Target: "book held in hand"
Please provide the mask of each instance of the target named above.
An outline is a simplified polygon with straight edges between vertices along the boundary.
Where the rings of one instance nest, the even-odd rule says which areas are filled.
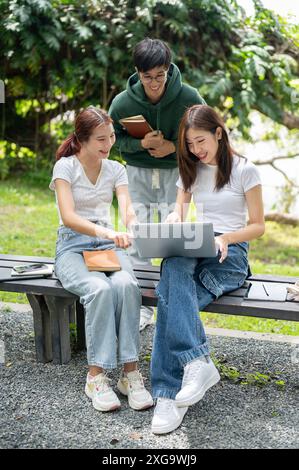
[[[143,139],[146,134],[153,131],[153,129],[142,115],[135,115],[137,116],[133,116],[121,119],[119,121],[121,124],[127,131],[131,136],[136,138]]]
[[[18,265],[14,266],[11,272],[11,276],[15,277],[18,276],[22,277],[23,276],[37,277],[48,276],[52,275],[54,267],[52,264],[40,263],[26,263],[28,264]]]
[[[83,255],[85,263],[89,271],[93,271],[110,272],[117,271],[121,270],[121,268],[117,254],[114,250],[99,250],[95,251],[83,251]]]

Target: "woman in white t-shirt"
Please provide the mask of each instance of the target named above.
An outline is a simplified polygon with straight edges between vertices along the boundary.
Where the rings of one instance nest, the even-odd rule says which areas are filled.
[[[233,153],[223,121],[213,109],[205,105],[194,105],[186,111],[180,123],[178,156],[180,177],[177,183],[178,191],[175,209],[167,218],[167,223],[184,221],[192,196],[197,209],[197,220],[212,222],[219,253],[215,258],[200,258],[174,257],[163,260],[161,278],[157,288],[158,302],[158,311],[151,366],[151,372],[153,397],[157,399],[152,425],[152,432],[160,434],[172,431],[180,425],[188,408],[203,398],[206,391],[220,380],[219,373],[209,356],[209,348],[203,325],[198,314],[202,310],[216,298],[243,285],[249,271],[247,254],[249,241],[264,234],[264,222],[261,183],[257,168],[246,159]],[[246,224],[247,211],[250,219]]]
[[[65,289],[79,296],[85,310],[85,322],[88,366],[89,370],[86,381],[85,392],[92,401],[94,408],[101,411],[111,411],[120,408],[120,401],[110,385],[105,370],[116,368],[118,364],[123,364],[123,371],[117,384],[118,390],[124,395],[128,396],[129,405],[134,409],[139,410],[151,407],[153,403],[150,393],[144,388],[143,379],[137,368],[139,348],[139,321],[141,301],[141,294],[128,256],[124,249],[131,245],[128,233],[115,231],[111,223],[110,212],[114,191],[118,201],[123,221],[127,228],[135,221],[135,214],[131,207],[126,170],[119,162],[108,160],[111,147],[116,142],[112,120],[105,111],[91,106],[79,113],[75,121],[75,131],[62,143],[57,152],[50,189],[55,190],[60,222],[56,247],[55,272]],[[83,251],[102,250],[115,249],[121,266],[121,271],[109,273],[88,271],[82,255]]]

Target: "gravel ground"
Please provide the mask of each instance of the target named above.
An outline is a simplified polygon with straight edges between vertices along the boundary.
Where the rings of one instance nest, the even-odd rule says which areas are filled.
[[[103,413],[95,411],[84,393],[85,377],[87,371],[85,353],[74,353],[69,365],[36,364],[35,357],[32,317],[30,310],[9,312],[0,310],[0,339],[5,343],[5,363],[0,366],[0,448],[79,448],[102,449],[197,449],[213,448],[298,448],[299,443],[298,434],[298,395],[299,385],[298,370],[299,356],[298,345],[257,340],[209,336],[213,352],[216,358],[226,357],[225,366],[234,366],[244,374],[254,372],[273,374],[286,383],[282,390],[277,386],[274,379],[262,388],[255,385],[241,385],[225,379],[208,391],[203,400],[189,409],[180,428],[174,432],[163,436],[156,436],[150,433],[152,410],[137,412],[129,408],[126,399],[121,398],[122,410],[112,413]],[[149,376],[148,356],[151,351],[153,327],[149,327],[142,334],[141,370],[145,378]],[[114,372],[111,376],[115,385],[119,372]]]

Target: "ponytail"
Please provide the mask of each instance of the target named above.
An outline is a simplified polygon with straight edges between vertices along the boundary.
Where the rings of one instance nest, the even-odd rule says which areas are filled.
[[[68,157],[76,154],[80,152],[81,148],[81,144],[88,141],[94,129],[99,126],[104,124],[107,125],[114,123],[107,112],[99,108],[89,106],[88,108],[84,109],[78,113],[75,120],[74,127],[75,131],[70,134],[62,143],[59,147],[56,153],[56,160],[58,160],[62,157]]]
[[[56,158],[57,162],[61,157],[68,157],[75,154],[79,152],[81,147],[77,137],[76,136],[74,132],[73,132],[65,139],[59,147],[56,153]]]

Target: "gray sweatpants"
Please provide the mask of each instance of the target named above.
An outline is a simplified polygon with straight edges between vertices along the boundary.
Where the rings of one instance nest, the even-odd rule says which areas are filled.
[[[129,191],[137,217],[139,222],[157,222],[164,221],[167,216],[174,208],[177,190],[176,183],[178,179],[178,168],[170,169],[155,169],[141,168],[127,165],[127,170],[129,185]],[[133,264],[148,264],[150,260],[139,257],[135,246],[134,242],[128,251]]]

